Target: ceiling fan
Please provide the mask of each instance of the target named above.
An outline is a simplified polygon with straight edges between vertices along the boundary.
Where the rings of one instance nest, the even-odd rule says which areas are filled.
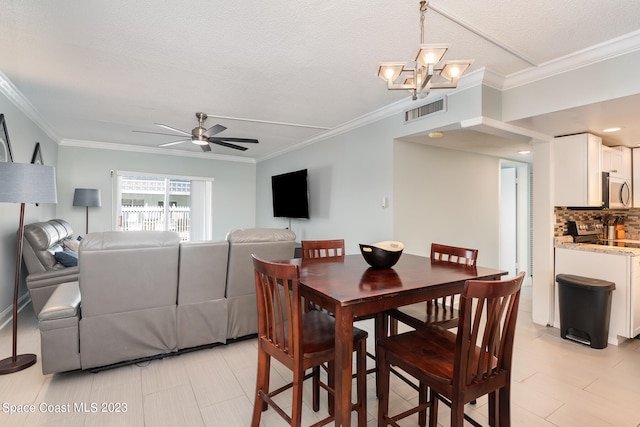
[[[134,130],[133,132],[155,134],[173,136],[184,136],[189,138],[158,145],[161,147],[165,147],[174,145],[189,141],[200,146],[203,151],[211,151],[210,143],[242,151],[246,151],[248,148],[233,143],[259,143],[257,139],[226,137],[221,137],[213,136],[227,129],[224,125],[217,124],[207,129],[203,127],[204,121],[208,118],[207,114],[200,112],[194,114],[198,120],[198,126],[192,129],[191,133],[164,124],[156,123],[154,124],[160,127],[178,133],[179,135],[165,133],[141,131]]]

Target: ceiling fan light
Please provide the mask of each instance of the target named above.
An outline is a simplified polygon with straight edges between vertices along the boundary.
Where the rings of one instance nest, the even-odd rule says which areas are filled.
[[[208,145],[209,143],[208,139],[201,137],[199,137],[193,136],[191,140],[192,142],[193,143],[197,145]]]

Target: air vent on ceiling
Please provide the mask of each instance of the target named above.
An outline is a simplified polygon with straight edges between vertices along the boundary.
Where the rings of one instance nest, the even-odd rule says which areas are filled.
[[[442,98],[421,106],[411,110],[405,111],[405,122],[407,122],[438,112],[445,110],[445,103],[444,98]]]

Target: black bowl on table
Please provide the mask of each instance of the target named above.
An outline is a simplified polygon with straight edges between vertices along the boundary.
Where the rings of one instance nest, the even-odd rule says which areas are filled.
[[[373,244],[360,244],[360,250],[366,262],[371,266],[375,268],[390,268],[398,262],[405,246],[401,242],[391,241],[383,241]]]

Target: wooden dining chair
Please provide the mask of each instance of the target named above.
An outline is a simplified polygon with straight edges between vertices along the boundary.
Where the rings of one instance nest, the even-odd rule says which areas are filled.
[[[303,382],[313,375],[304,372],[327,362],[332,366],[335,359],[335,318],[322,311],[314,310],[303,313],[300,291],[299,268],[297,264],[284,264],[265,261],[252,254],[254,264],[258,315],[258,366],[252,426],[259,427],[262,412],[270,406],[292,426],[301,426]],[[358,425],[366,425],[366,365],[365,347],[367,332],[354,327],[353,345],[356,356],[357,401],[352,407],[358,414]],[[269,376],[272,356],[293,372],[293,382],[269,392]],[[293,389],[292,408],[289,415],[274,400],[275,396],[288,389]],[[313,426],[322,426],[334,420],[333,411],[329,411],[331,415]],[[322,388],[327,389],[333,396],[334,390],[326,384],[321,383]]]
[[[302,259],[329,258],[339,258],[344,259],[345,253],[345,248],[344,239],[327,239],[323,240],[301,240],[302,252]],[[320,366],[317,366],[314,372],[314,397],[313,408],[317,411],[319,407],[318,379]],[[306,310],[320,310],[322,309],[311,301],[306,301]],[[332,386],[332,377],[334,373],[328,366],[324,365],[327,371],[329,380],[329,385]],[[364,316],[353,319],[356,321],[371,319],[376,317],[373,315],[369,316]],[[367,374],[377,372],[375,367],[367,371]],[[368,353],[366,354],[375,361],[375,355]],[[334,408],[330,400],[330,411]]]
[[[302,252],[302,259],[328,257],[344,257],[345,253],[344,239],[335,239],[331,240],[301,240]]]
[[[392,336],[398,333],[398,322],[401,322],[415,329],[427,323],[433,323],[438,324],[447,328],[452,328],[457,325],[458,315],[458,310],[454,308],[455,296],[451,295],[421,303],[413,304],[388,311],[390,329]],[[431,244],[430,258],[434,261],[455,263],[470,266],[475,266],[478,254],[478,250],[439,244]]]
[[[333,239],[331,240],[305,240],[301,241],[302,251],[302,259],[323,258],[344,258],[345,250],[344,239]],[[376,319],[376,328],[379,327],[378,315],[358,316],[353,320],[358,321],[372,319]],[[307,303],[307,309],[321,309],[311,301]],[[368,356],[375,361],[375,354],[367,353]],[[375,367],[367,371],[367,373],[373,373],[377,371]]]
[[[524,271],[512,279],[493,281],[470,280],[466,282],[460,300],[460,315],[456,334],[436,324],[428,324],[416,330],[378,340],[380,387],[378,426],[397,425],[398,420],[419,412],[419,426],[426,426],[426,409],[429,408],[429,427],[437,426],[438,401],[441,400],[451,405],[451,426],[462,427],[465,417],[463,405],[489,393],[489,425],[510,426],[510,390],[513,344],[521,286],[524,276]],[[419,393],[418,406],[395,416],[389,415],[389,381],[391,365],[398,367],[419,381]]]
[[[345,252],[344,245],[344,239],[334,239],[330,240],[301,240],[302,254],[302,259],[329,258],[340,258],[344,259]],[[306,301],[306,309],[310,310],[314,309],[318,310],[321,308],[310,301]]]

